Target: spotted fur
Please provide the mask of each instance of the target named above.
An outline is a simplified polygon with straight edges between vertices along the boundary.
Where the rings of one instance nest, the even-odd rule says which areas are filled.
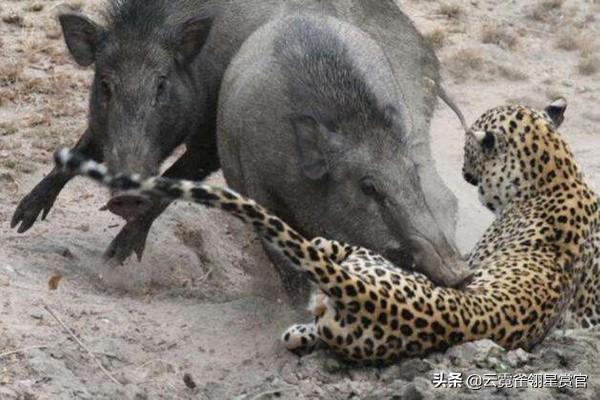
[[[571,306],[561,315],[545,316],[551,319],[562,317],[570,326],[589,327],[600,323],[600,233],[597,228],[597,197],[586,184],[569,148],[556,130],[562,122],[566,103],[564,99],[558,99],[541,112],[520,106],[507,106],[491,109],[480,117],[470,130],[466,138],[463,174],[467,181],[477,186],[481,202],[496,214],[497,218],[470,255],[469,265],[476,270],[478,277],[499,272],[490,260],[500,257],[516,256],[527,269],[512,276],[513,285],[523,285],[533,291],[548,286],[544,290],[576,292],[574,296],[561,298],[561,307]],[[522,308],[530,301],[517,298]],[[535,314],[540,319],[543,315],[543,308]],[[553,285],[546,279],[559,280]],[[542,256],[549,261],[540,263]]]
[[[501,145],[485,156],[518,172],[522,190],[518,194],[512,189],[498,197],[503,210],[474,253],[472,262],[477,265],[474,280],[461,290],[434,286],[424,275],[401,271],[381,256],[366,249],[322,238],[308,240],[255,202],[230,190],[193,182],[154,178],[142,180],[136,177],[109,174],[103,167],[65,149],[56,153],[58,167],[94,178],[117,190],[129,190],[146,195],[188,200],[227,211],[253,227],[263,238],[282,253],[318,287],[319,292],[314,301],[314,322],[290,327],[282,337],[288,349],[304,353],[323,343],[348,360],[390,362],[407,355],[418,355],[468,341],[489,338],[508,348],[529,348],[543,339],[550,327],[554,326],[573,294],[583,244],[597,227],[598,200],[582,181],[570,153],[552,126],[528,108],[521,108],[497,109],[504,117],[492,123],[494,113],[486,113],[478,124],[498,134]],[[467,155],[466,167],[482,182],[486,181],[490,168],[478,165],[483,156],[472,149]],[[526,147],[530,147],[533,140],[540,141],[536,154],[547,154],[549,163],[520,166]],[[568,216],[566,223],[559,217],[564,214]],[[549,221],[551,210],[557,215]],[[545,211],[539,208],[539,204],[546,204]],[[580,218],[571,216],[571,208]]]

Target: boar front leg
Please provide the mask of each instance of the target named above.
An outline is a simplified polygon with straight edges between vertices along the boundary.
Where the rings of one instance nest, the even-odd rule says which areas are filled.
[[[53,206],[57,197],[66,184],[73,178],[73,175],[57,170],[55,167],[50,173],[41,180],[35,188],[20,201],[13,215],[11,222],[11,228],[15,228],[18,224],[18,233],[24,233],[32,227],[41,213],[41,219],[44,220]],[[94,141],[91,131],[88,128],[73,149],[93,159],[98,162],[102,162],[102,155],[101,146]]]
[[[136,253],[138,260],[141,260],[145,247],[148,234],[151,227],[155,219],[167,208],[170,203],[169,201],[153,200],[153,205],[147,212],[127,223],[113,240],[104,254],[105,259],[109,262],[121,264],[134,252]],[[188,144],[188,149],[181,158],[166,171],[163,176],[176,179],[201,180],[219,168],[219,163],[216,149],[212,148],[191,148]]]

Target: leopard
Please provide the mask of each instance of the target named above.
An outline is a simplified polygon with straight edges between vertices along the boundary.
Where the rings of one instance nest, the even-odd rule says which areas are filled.
[[[470,341],[489,339],[508,349],[522,348],[529,350],[543,340],[565,312],[576,290],[584,247],[598,227],[598,198],[582,179],[579,169],[568,147],[549,118],[528,107],[508,107],[500,107],[485,113],[466,134],[468,152],[465,156],[465,173],[470,174],[470,179],[484,185],[501,172],[520,182],[520,190],[516,191],[503,185],[492,186],[495,193],[484,191],[484,196],[502,199],[493,205],[500,212],[474,251],[473,259],[477,262],[472,279],[459,289],[436,285],[424,275],[400,269],[380,255],[363,247],[321,237],[309,239],[254,201],[228,188],[190,181],[115,173],[79,154],[63,148],[55,153],[57,169],[92,178],[113,189],[145,196],[187,201],[222,210],[247,224],[275,250],[279,252],[317,288],[310,322],[291,325],[282,335],[282,343],[288,350],[305,354],[323,346],[348,362],[388,364],[404,357],[419,356]]]
[[[600,324],[600,231],[592,229],[590,238],[583,237],[570,229],[573,225],[590,223],[587,213],[589,199],[595,199],[589,192],[589,188],[581,189],[582,173],[575,163],[572,155],[557,130],[563,122],[567,104],[566,99],[561,97],[553,101],[542,110],[525,109],[520,106],[505,106],[492,109],[481,116],[467,133],[464,150],[463,178],[478,189],[480,202],[500,218],[484,235],[468,258],[468,265],[473,270],[478,270],[492,254],[496,254],[498,249],[521,238],[522,246],[539,247],[553,237],[569,244],[565,249],[565,267],[576,262],[579,273],[576,291],[568,308],[561,318],[559,325],[565,328],[589,328]],[[540,200],[534,212],[547,222],[531,226],[526,237],[515,237],[504,221],[512,218],[519,218],[522,211],[515,213],[515,204],[530,204],[535,200]],[[549,196],[553,190],[565,192],[566,197]],[[545,130],[553,131],[552,135],[544,134]],[[570,184],[572,189],[566,188]]]

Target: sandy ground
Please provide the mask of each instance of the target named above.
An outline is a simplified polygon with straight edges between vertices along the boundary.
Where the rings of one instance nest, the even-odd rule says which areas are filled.
[[[277,339],[285,326],[307,316],[290,304],[252,234],[229,217],[182,203],[170,208],[153,226],[143,262],[130,259],[123,267],[111,268],[101,263],[101,254],[123,223],[118,218],[98,210],[107,199],[105,193],[87,181],[76,179],[63,191],[49,217],[22,236],[9,229],[9,221],[18,201],[49,171],[52,151],[61,144],[72,145],[85,127],[87,91],[92,71],[76,67],[67,55],[54,14],[57,1],[8,0],[0,2],[0,399],[150,399],[387,398],[445,398],[449,395],[419,390],[431,382],[431,364],[447,369],[451,355],[435,355],[425,360],[411,360],[384,370],[348,368],[321,353],[300,359],[284,350]],[[467,1],[441,4],[435,1],[404,0],[400,4],[437,46],[448,87],[471,122],[487,108],[509,101],[542,106],[559,95],[567,98],[570,106],[562,130],[594,187],[600,190],[600,137],[593,128],[600,123],[600,63],[596,41],[600,30],[600,4],[597,0],[491,1]],[[439,104],[432,124],[433,148],[439,172],[461,201],[457,238],[461,249],[467,253],[492,218],[478,202],[475,190],[461,180],[462,141],[460,126],[450,110]],[[532,357],[540,361],[530,371],[549,371],[556,365],[598,375],[597,365],[600,331],[548,339]],[[46,309],[52,310],[78,337],[120,384],[112,383],[83,349],[68,335]],[[533,398],[571,398],[568,392],[541,392]],[[574,354],[546,362],[563,345]],[[101,1],[70,2],[88,12]],[[598,386],[579,393],[580,398],[598,398]],[[57,291],[48,290],[48,279],[62,275]],[[189,373],[197,388],[187,388],[182,379]],[[460,392],[463,398],[478,398],[476,393]],[[453,366],[468,372],[475,364]]]

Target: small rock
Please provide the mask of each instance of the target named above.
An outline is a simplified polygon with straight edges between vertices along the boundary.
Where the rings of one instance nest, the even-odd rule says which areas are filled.
[[[592,89],[588,87],[584,86],[578,86],[576,89],[579,94],[587,93],[588,92],[592,91]]]
[[[64,352],[59,348],[53,348],[49,353],[50,357],[54,359],[61,360],[63,360],[65,356],[64,357]]]
[[[61,254],[63,257],[71,259],[75,257],[74,256],[70,249],[66,248],[61,252]]]
[[[508,369],[508,365],[502,361],[499,357],[494,356],[490,356],[483,362],[478,363],[479,366],[484,366],[495,370],[501,372],[509,372]]]
[[[14,398],[16,399],[18,395],[17,394],[17,393],[7,387],[0,386],[0,398],[5,398],[9,399]]]
[[[3,267],[9,272],[13,273],[17,272],[15,270],[12,266],[6,265]]]
[[[600,113],[588,112],[586,112],[582,115],[586,118],[591,121],[596,122],[600,122]]]
[[[43,320],[44,316],[41,311],[39,311],[35,310],[37,311],[33,311],[30,313],[30,317],[37,320]]]
[[[401,394],[401,399],[406,400],[426,400],[433,399],[432,391],[434,390],[432,383],[426,379],[421,377],[416,377],[414,381],[407,385],[404,389]]]
[[[469,367],[474,365],[478,366],[487,364],[490,357],[498,356],[506,352],[503,348],[492,341],[487,339],[478,341],[467,343],[453,347],[446,352],[447,357],[452,361],[453,365],[460,367]]]
[[[432,369],[431,364],[424,361],[424,360],[416,358],[406,360],[400,366],[399,371],[398,378],[408,381],[412,381],[418,376],[423,376]]]
[[[197,387],[197,385],[193,379],[193,378],[190,373],[185,373],[183,377],[183,381],[187,388],[188,387],[189,389],[193,389]]]
[[[141,389],[134,385],[126,385],[124,389],[119,389],[117,392],[118,398],[121,398],[131,400],[147,400],[148,396],[145,389]]]
[[[508,352],[505,357],[505,360],[508,365],[513,368],[519,367],[527,363],[531,359],[532,355],[524,350],[520,348],[519,349],[513,350]]]
[[[91,229],[90,228],[89,224],[83,224],[79,226],[76,229],[80,230],[82,232],[87,232]]]
[[[336,358],[325,358],[322,362],[322,369],[326,372],[330,374],[334,374],[342,372],[346,370],[347,370],[347,365],[342,362]]]

